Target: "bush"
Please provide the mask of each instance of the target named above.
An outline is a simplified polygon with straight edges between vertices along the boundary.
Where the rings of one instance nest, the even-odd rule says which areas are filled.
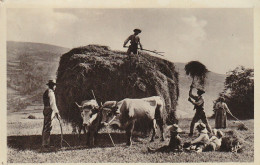
[[[224,96],[227,104],[229,108],[233,115],[241,119],[253,119],[254,117],[254,71],[253,69],[249,69],[242,66],[240,66],[231,71],[227,73],[227,76],[225,82],[225,86],[224,90],[220,95],[220,96]],[[219,99],[219,97],[216,101],[216,103]]]

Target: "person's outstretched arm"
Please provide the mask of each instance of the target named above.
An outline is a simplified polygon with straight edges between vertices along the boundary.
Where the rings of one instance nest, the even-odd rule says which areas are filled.
[[[129,41],[131,37],[130,35],[124,42],[123,47],[126,47],[126,45]]]
[[[140,37],[139,39],[139,42],[138,42],[141,50],[143,50],[143,47],[140,41]]]

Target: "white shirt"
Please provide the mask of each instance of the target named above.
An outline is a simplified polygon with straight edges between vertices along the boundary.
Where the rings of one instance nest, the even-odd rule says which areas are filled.
[[[195,139],[191,141],[191,145],[192,144],[200,142],[206,144],[209,142],[209,137],[207,133],[206,129],[205,129],[201,131],[199,137],[198,137]]]
[[[48,90],[48,95],[50,103],[50,106],[53,111],[53,114],[58,113],[59,113],[56,103],[55,95],[53,90],[51,89]]]

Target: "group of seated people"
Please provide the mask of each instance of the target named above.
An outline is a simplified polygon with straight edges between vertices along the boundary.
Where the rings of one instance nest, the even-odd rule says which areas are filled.
[[[222,131],[215,129],[212,130],[212,135],[213,136],[209,137],[206,127],[206,125],[202,123],[199,123],[196,128],[199,134],[199,136],[193,140],[189,142],[185,142],[183,145],[179,135],[182,131],[178,126],[177,124],[174,124],[169,127],[170,135],[171,136],[169,144],[166,146],[160,147],[162,148],[155,149],[148,147],[148,152],[181,152],[184,150],[197,152],[210,151],[215,151],[219,150],[222,141],[223,133]]]

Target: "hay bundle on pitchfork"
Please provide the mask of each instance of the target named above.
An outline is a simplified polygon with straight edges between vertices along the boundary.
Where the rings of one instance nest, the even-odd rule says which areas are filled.
[[[192,82],[191,84],[192,86],[196,86],[200,85],[203,89],[204,88],[205,82],[206,76],[207,78],[207,73],[209,72],[205,65],[201,63],[198,61],[191,61],[185,65],[185,70],[187,75],[188,75],[192,78]]]

